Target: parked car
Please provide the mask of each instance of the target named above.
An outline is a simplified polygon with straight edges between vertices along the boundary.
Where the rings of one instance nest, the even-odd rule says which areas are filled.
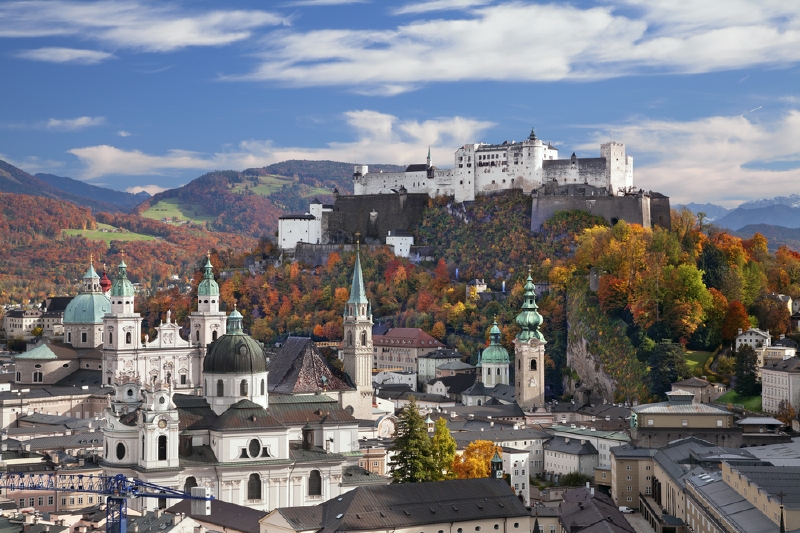
[[[625,506],[620,506],[619,509],[620,512],[624,514],[628,514],[636,512],[635,511],[635,510],[629,507]]]

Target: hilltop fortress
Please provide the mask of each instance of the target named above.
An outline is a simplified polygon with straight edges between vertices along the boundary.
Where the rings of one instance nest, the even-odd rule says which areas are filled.
[[[404,172],[370,172],[367,165],[355,165],[353,178],[354,195],[362,197],[391,194],[425,194],[430,197],[453,196],[456,203],[473,201],[477,195],[489,194],[512,189],[519,189],[533,197],[531,231],[538,231],[545,220],[559,210],[580,209],[602,216],[612,224],[622,220],[650,227],[654,225],[670,227],[669,198],[661,194],[635,189],[633,182],[633,157],[626,155],[625,144],[614,142],[605,143],[600,146],[600,158],[578,158],[574,152],[569,159],[558,159],[558,150],[549,143],[545,144],[532,129],[529,137],[521,142],[509,141],[498,144],[477,143],[464,145],[455,151],[453,169],[440,169],[433,166],[429,150],[426,164],[410,164]]]
[[[425,193],[432,197],[441,195],[454,196],[456,203],[475,200],[476,195],[511,189],[520,189],[525,193],[530,193],[546,183],[555,181],[560,185],[586,185],[606,190],[608,195],[622,194],[633,187],[633,158],[625,154],[625,144],[610,142],[600,146],[600,158],[577,158],[574,153],[570,159],[558,159],[558,150],[550,144],[546,144],[537,138],[533,129],[527,139],[521,142],[506,141],[501,144],[466,144],[455,151],[453,169],[439,169],[431,164],[430,149],[428,153],[427,164],[410,164],[404,172],[369,172],[367,165],[355,165],[353,180],[355,195],[387,194],[399,191],[402,186],[409,193]]]

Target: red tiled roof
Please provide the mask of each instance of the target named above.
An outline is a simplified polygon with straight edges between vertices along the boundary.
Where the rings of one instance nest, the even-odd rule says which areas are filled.
[[[373,345],[378,346],[401,346],[417,348],[433,348],[444,347],[445,345],[422,330],[418,328],[393,328],[384,335],[379,335],[373,336]]]

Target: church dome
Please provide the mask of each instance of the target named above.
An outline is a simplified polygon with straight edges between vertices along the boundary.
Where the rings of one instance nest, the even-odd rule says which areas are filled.
[[[102,324],[104,315],[111,312],[111,304],[109,299],[101,294],[83,293],[76,296],[67,306],[64,312],[63,321],[64,324]]]
[[[102,292],[106,293],[110,289],[112,285],[112,281],[108,278],[105,268],[104,269],[100,278],[100,284]]]
[[[111,303],[108,297],[102,294],[100,286],[100,278],[91,264],[89,268],[83,277],[83,290],[77,296],[73,298],[64,311],[63,324],[102,324],[104,315],[111,312]]]
[[[490,331],[490,345],[482,352],[481,361],[482,365],[490,363],[509,363],[510,361],[508,352],[500,343],[500,337],[501,333],[495,319],[495,321]]]
[[[133,285],[127,277],[127,266],[123,259],[121,260],[118,266],[118,275],[112,285],[111,296],[116,297],[131,297],[135,294]]]
[[[235,309],[228,317],[227,326],[227,333],[210,344],[203,365],[203,372],[207,374],[243,374],[262,373],[267,371],[267,361],[261,343],[244,333],[242,329],[242,315]]]

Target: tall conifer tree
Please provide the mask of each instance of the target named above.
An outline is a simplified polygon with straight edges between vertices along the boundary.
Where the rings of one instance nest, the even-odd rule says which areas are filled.
[[[390,462],[394,483],[410,483],[434,480],[434,465],[431,453],[431,441],[424,422],[418,410],[415,400],[412,395],[410,402],[399,412],[394,442],[390,450],[394,452],[394,456]]]

